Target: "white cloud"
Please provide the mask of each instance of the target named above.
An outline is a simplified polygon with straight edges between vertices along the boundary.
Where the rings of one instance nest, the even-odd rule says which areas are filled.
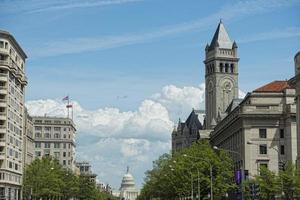
[[[168,85],[164,87],[163,88],[161,92],[153,95],[152,98],[166,107],[169,111],[171,118],[173,121],[177,121],[180,116],[181,118],[185,117],[190,113],[192,109],[204,109],[205,89],[205,85],[204,83],[197,87],[192,87],[192,86],[180,88],[173,85]]]
[[[127,165],[129,164],[139,186],[141,186],[143,176],[145,171],[151,167],[153,161],[160,155],[170,151],[171,145],[170,140],[173,127],[178,118],[186,119],[187,115],[191,112],[192,108],[199,109],[204,107],[204,99],[205,87],[203,83],[198,87],[194,87],[190,86],[181,88],[173,85],[168,85],[162,88],[160,92],[155,94],[149,99],[143,100],[137,110],[123,112],[116,108],[102,108],[95,110],[88,110],[82,107],[78,102],[74,101],[74,119],[77,129],[77,159],[91,161],[94,170],[98,175],[98,179],[103,182],[110,182],[116,189],[119,185],[123,174]],[[41,116],[45,115],[52,116],[67,116],[66,106],[60,99],[34,100],[26,103],[29,113],[33,116]]]

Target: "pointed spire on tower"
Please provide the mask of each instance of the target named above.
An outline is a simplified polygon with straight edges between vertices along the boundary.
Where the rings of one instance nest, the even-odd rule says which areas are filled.
[[[129,166],[127,166],[127,175],[129,172]]]
[[[228,49],[232,49],[232,45],[233,45],[232,41],[231,41],[229,36],[222,21],[222,19],[221,18],[217,28],[210,45],[211,50],[212,49],[216,47]]]

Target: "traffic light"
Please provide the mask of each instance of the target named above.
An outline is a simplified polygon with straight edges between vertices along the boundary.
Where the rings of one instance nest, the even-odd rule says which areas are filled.
[[[260,194],[260,189],[259,185],[254,183],[255,184],[251,184],[250,187],[250,193],[252,197],[253,198],[257,198]]]
[[[285,167],[286,163],[284,161],[280,161],[279,164],[279,170],[284,171],[285,171]]]

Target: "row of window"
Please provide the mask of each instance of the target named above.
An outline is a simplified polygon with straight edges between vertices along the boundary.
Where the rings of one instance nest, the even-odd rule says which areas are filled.
[[[22,136],[22,129],[21,129],[17,126],[16,126],[12,123],[11,123],[8,121],[7,125],[8,123],[8,130],[20,136]]]
[[[44,134],[44,138],[49,139],[51,138],[57,139],[61,139],[62,137],[60,133],[54,133],[53,136],[53,138],[51,133],[44,133],[42,136],[42,133],[38,132],[35,133],[35,138],[42,138]],[[71,139],[71,134],[69,133],[67,137],[67,134],[63,134],[63,139]]]
[[[64,149],[69,148],[69,149],[71,148],[71,144],[69,143],[63,143],[53,142],[55,143],[47,142],[35,142],[35,148],[41,148],[43,144],[44,148],[51,148],[51,146],[54,148],[60,148],[62,147]]]
[[[267,144],[260,144],[259,147],[259,154],[264,155],[268,154],[268,149]],[[280,145],[279,153],[282,155],[286,154],[285,153],[285,147],[284,145]]]
[[[10,109],[8,109],[8,118],[21,125],[22,123],[22,119],[19,114],[17,114]]]
[[[19,152],[11,148],[7,147],[7,151],[10,157],[13,157],[17,159],[22,157],[22,154]]]
[[[234,70],[234,64],[232,63],[228,64],[230,63],[224,63],[226,64],[221,63],[220,62],[219,67],[218,69],[215,69],[215,65],[214,64],[210,64],[206,66],[206,73],[208,74],[216,72],[227,73],[232,73],[236,72]]]
[[[259,129],[259,138],[263,139],[267,138],[267,129]],[[280,129],[279,131],[280,135],[279,135],[282,140],[284,137],[284,129]]]
[[[54,121],[50,120],[44,120],[44,123],[47,124],[62,124],[62,121],[58,120],[52,120]],[[39,119],[35,120],[35,124],[36,123],[42,124],[43,122],[43,120],[37,120]],[[68,121],[63,121],[63,124],[71,124],[71,122],[70,121],[66,122]]]
[[[21,176],[12,174],[10,173],[1,172],[0,175],[0,180],[4,180],[11,181],[19,183],[21,183]]]
[[[21,165],[20,165],[17,163],[15,163],[11,161],[7,161],[7,164],[8,168],[13,169],[19,171],[17,170],[21,170]]]
[[[10,72],[9,75],[9,81],[10,85],[16,87],[9,91],[17,98],[20,99],[22,99],[22,95],[19,93],[23,93],[24,87],[20,82],[19,78],[16,78],[13,73]]]
[[[62,130],[65,131],[71,131],[71,128],[68,128],[64,127],[63,129],[60,127],[53,127],[53,130],[59,132]],[[52,128],[51,126],[45,126],[44,129],[45,133],[47,131],[51,132]],[[43,129],[43,127],[41,126],[35,126],[35,130],[38,131],[42,131]]]
[[[63,164],[62,162],[63,165],[67,165],[68,162],[68,165],[71,165],[72,161],[72,157],[71,160],[63,160]],[[60,152],[54,152],[54,158],[59,159],[60,157]],[[41,157],[41,151],[36,151],[35,153],[36,157]],[[44,151],[44,156],[50,156],[50,152],[48,151]],[[67,154],[63,154],[63,155],[63,157],[67,157],[65,156],[64,155],[66,155]],[[69,157],[71,156],[69,151]],[[65,153],[66,153],[67,152],[62,152]]]
[[[8,137],[10,144],[14,145],[15,146],[20,148],[21,149],[22,148],[22,144],[20,140],[16,138],[12,137],[14,136],[8,135]]]

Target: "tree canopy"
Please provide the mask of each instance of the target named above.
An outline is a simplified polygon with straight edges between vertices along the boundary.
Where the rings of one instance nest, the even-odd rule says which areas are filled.
[[[58,162],[50,157],[43,157],[42,159],[38,159],[34,160],[31,164],[26,167],[24,175],[23,184],[23,195],[24,199],[32,199],[36,200],[45,199],[58,199],[67,200],[73,198],[81,200],[103,200],[108,198],[108,194],[105,194],[96,189],[95,184],[90,182],[88,178],[84,176],[76,176],[72,171],[62,167]]]
[[[191,147],[182,150],[172,155],[166,154],[159,157],[159,159],[153,162],[153,169],[146,172],[145,182],[139,197],[140,200],[152,198],[169,199],[175,199],[181,197],[191,197],[192,185],[193,187],[193,196],[196,197],[198,190],[198,173],[199,171],[200,194],[203,199],[207,198],[207,197],[210,192],[210,166],[212,166],[213,178],[213,191],[214,199],[221,199],[225,197],[226,193],[234,189],[236,186],[232,179],[234,175],[233,170],[232,161],[226,153],[221,151],[216,152],[211,147],[208,142],[204,141],[193,144]]]

